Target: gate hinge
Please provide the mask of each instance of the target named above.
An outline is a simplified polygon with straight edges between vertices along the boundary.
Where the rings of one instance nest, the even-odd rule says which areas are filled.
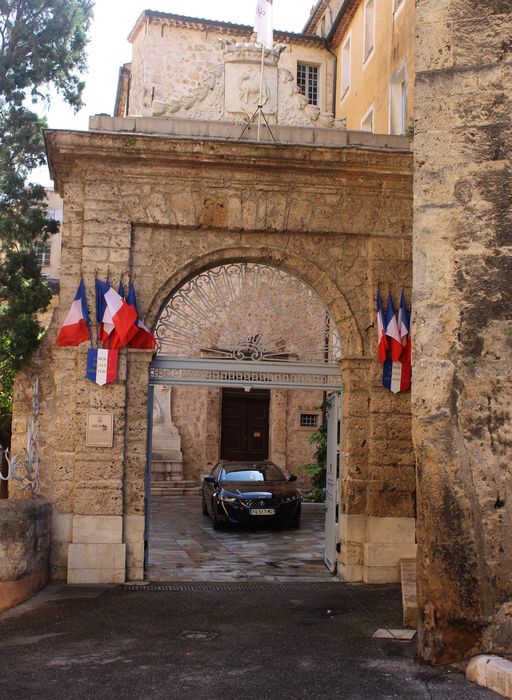
[[[336,544],[336,552],[339,553],[341,552],[341,543],[339,542],[337,543]]]

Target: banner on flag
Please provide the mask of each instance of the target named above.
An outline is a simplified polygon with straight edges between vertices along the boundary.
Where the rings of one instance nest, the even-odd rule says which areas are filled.
[[[101,386],[110,383],[115,382],[117,378],[118,354],[118,350],[96,349],[92,348],[88,350],[86,377],[88,380]]]
[[[63,347],[78,346],[83,342],[90,340],[89,320],[89,316],[86,299],[85,286],[83,280],[81,280],[69,312],[59,333],[56,340],[57,345]]]
[[[272,0],[258,0],[257,4],[254,30],[257,35],[257,42],[261,44],[268,49],[273,49],[273,37]]]

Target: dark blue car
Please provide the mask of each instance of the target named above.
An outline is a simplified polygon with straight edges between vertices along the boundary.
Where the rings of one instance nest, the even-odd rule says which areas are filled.
[[[248,462],[228,461],[221,461],[213,468],[211,473],[203,478],[202,491],[202,506],[203,514],[212,516],[214,529],[219,529],[228,524],[253,525],[259,523],[289,526],[296,528],[300,527],[301,508],[301,495],[292,483],[298,478],[294,475],[287,477],[277,465],[269,461]]]

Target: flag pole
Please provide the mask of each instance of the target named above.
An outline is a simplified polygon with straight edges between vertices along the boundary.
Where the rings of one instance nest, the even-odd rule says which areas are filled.
[[[261,70],[260,73],[260,90],[258,108],[259,112],[258,117],[258,122],[257,141],[260,142],[261,125],[261,121],[263,105],[262,106],[263,94],[263,88],[264,68],[265,50],[265,46],[262,42]]]

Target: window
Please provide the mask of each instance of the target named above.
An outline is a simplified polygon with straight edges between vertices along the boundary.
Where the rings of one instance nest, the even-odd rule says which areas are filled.
[[[306,414],[304,413],[300,415],[300,427],[311,428],[317,427],[318,421],[318,414]]]
[[[35,250],[38,263],[41,267],[50,265],[51,247],[50,243],[35,243]]]
[[[390,114],[389,125],[391,134],[405,134],[407,126],[407,67],[405,62],[390,81]]]
[[[297,64],[297,84],[301,93],[308,99],[309,104],[317,106],[319,105],[319,70],[318,66],[303,64]]]
[[[349,36],[343,45],[342,50],[342,74],[341,99],[343,99],[348,92],[350,87],[351,61],[351,36]]]
[[[366,0],[364,8],[364,49],[363,62],[365,63],[374,52],[375,36],[375,0]]]
[[[361,122],[361,131],[364,131],[373,133],[374,129],[374,111],[372,106],[363,118]]]

